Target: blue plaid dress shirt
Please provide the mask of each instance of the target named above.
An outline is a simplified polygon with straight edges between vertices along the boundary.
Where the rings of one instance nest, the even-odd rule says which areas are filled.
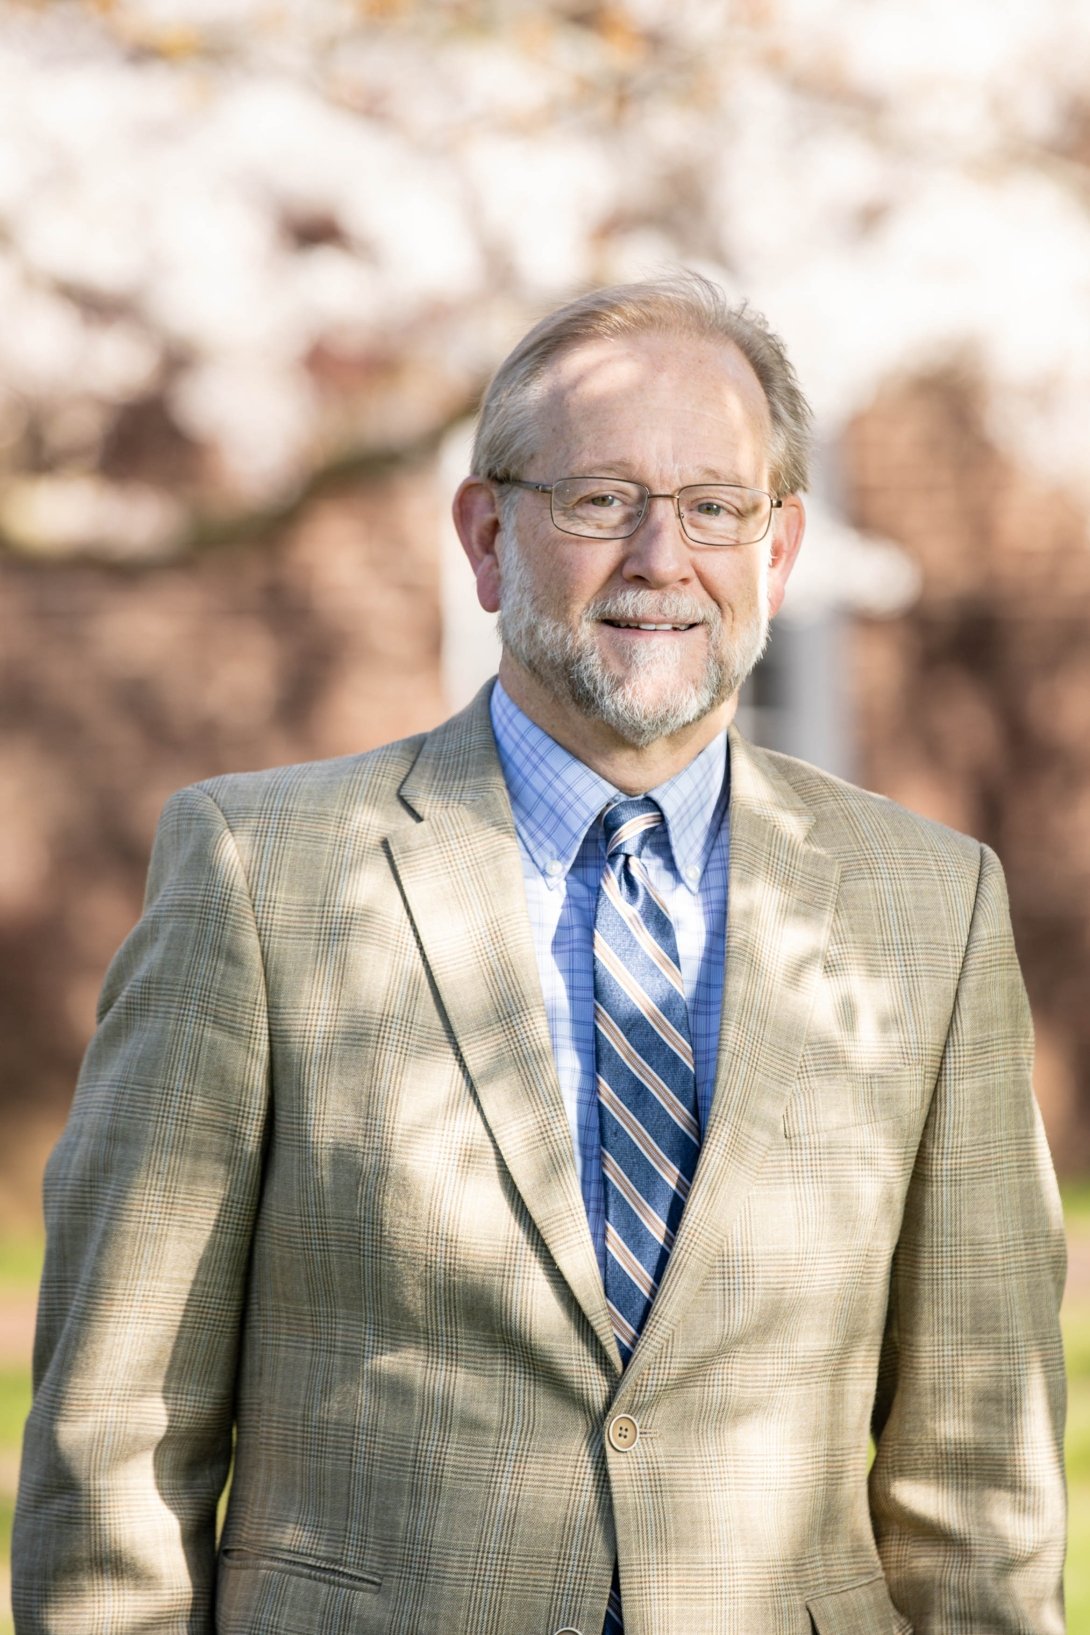
[[[603,1275],[605,1221],[595,1069],[593,934],[598,893],[606,856],[600,813],[621,792],[562,748],[520,710],[497,681],[491,698],[491,719],[520,847],[528,908],[554,1056],[571,1131],[589,1225]],[[705,1128],[714,1090],[724,973],[729,847],[729,770],[727,737],[723,732],[673,779],[649,792],[660,805],[666,822],[651,835],[643,856],[653,883],[671,909],[689,1010],[700,1121]]]

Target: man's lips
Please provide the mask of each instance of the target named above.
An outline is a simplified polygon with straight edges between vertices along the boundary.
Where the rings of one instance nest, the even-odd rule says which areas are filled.
[[[693,623],[641,622],[604,619],[602,622],[616,629],[649,632],[669,632],[686,631],[694,627]]]

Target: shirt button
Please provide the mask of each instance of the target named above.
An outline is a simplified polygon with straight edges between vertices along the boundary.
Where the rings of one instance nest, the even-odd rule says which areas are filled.
[[[638,1439],[639,1431],[637,1423],[631,1416],[622,1414],[615,1417],[610,1423],[607,1430],[607,1436],[610,1444],[617,1452],[628,1452],[635,1446]]]
[[[562,871],[562,865],[560,861],[556,859],[551,859],[546,863],[545,870],[546,874],[551,878],[555,878],[561,875]]]
[[[692,865],[685,868],[685,876],[688,881],[695,882],[699,879],[700,871],[698,866]]]

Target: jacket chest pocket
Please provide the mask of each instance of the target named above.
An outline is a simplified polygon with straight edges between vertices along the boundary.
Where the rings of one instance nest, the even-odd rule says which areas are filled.
[[[925,1109],[925,1097],[919,1074],[912,1069],[901,1067],[888,1071],[816,1080],[799,1086],[787,1102],[783,1119],[784,1136],[788,1141],[813,1142],[844,1132],[894,1121],[914,1120],[921,1123]]]

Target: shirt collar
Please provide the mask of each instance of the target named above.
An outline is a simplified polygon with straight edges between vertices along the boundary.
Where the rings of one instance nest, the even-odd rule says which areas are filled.
[[[588,829],[604,808],[621,796],[616,788],[554,741],[515,704],[497,679],[490,702],[493,731],[519,837],[540,873],[549,884],[559,884],[566,878]],[[683,770],[649,793],[662,809],[675,866],[682,882],[695,894],[726,810],[729,792],[727,735],[719,733]]]

